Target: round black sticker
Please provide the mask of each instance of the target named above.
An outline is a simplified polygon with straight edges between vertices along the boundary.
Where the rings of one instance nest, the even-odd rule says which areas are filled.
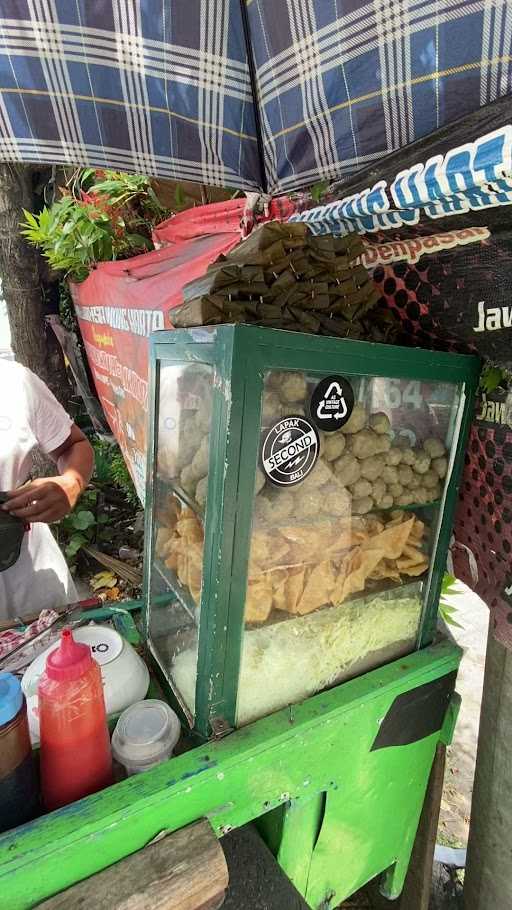
[[[262,450],[262,465],[264,473],[275,486],[289,486],[297,484],[304,480],[314,467],[319,454],[319,436],[317,430],[308,420],[301,416],[290,415],[275,422],[264,439]]]
[[[351,384],[343,377],[335,375],[324,378],[318,384],[311,395],[310,408],[311,418],[318,427],[325,432],[333,432],[339,429],[348,421],[354,406],[354,394]]]

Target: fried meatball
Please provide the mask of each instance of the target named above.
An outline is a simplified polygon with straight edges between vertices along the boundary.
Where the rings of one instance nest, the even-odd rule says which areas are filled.
[[[412,448],[406,446],[401,449],[401,462],[405,465],[410,466],[414,465],[416,458],[415,454]]]
[[[386,459],[386,464],[390,466],[398,466],[402,461],[402,451],[399,447],[395,446],[391,446],[387,454]]]
[[[436,459],[445,455],[445,447],[443,443],[437,438],[432,437],[426,439],[423,444],[423,448],[432,459]]]
[[[375,481],[382,473],[385,464],[384,455],[375,455],[370,457],[366,458],[361,461],[361,476],[368,480]]]
[[[377,506],[381,506],[383,497],[385,496],[387,491],[385,482],[383,481],[381,477],[377,477],[373,482],[372,487],[372,492],[371,494]]]
[[[398,473],[398,468],[387,464],[383,469],[382,474],[382,478],[386,484],[395,484],[399,482]]]
[[[369,423],[370,428],[378,434],[389,434],[391,429],[391,425],[388,415],[382,412],[378,412],[371,415],[370,414]]]
[[[420,449],[416,454],[415,462],[413,466],[413,469],[416,473],[421,475],[426,473],[429,470],[431,462],[431,458],[429,454],[425,451]]]
[[[369,480],[361,479],[349,487],[350,491],[353,498],[358,499],[368,496],[372,495],[372,484]]]
[[[350,445],[350,450],[355,457],[362,459],[375,455],[377,452],[379,436],[369,429],[364,429],[351,436]]]
[[[361,515],[365,514],[369,512],[373,509],[374,505],[373,499],[368,496],[352,501],[352,510],[353,514],[357,515]]]
[[[413,474],[412,468],[407,464],[402,464],[398,469],[399,484],[400,482],[404,488],[407,488],[412,480]]]
[[[340,430],[345,434],[350,434],[357,433],[365,427],[367,423],[367,414],[366,410],[362,404],[356,403],[354,407],[349,419],[345,425]]]
[[[344,452],[346,445],[346,440],[345,436],[338,432],[333,434],[326,434],[322,442],[322,456],[326,461],[331,462],[340,457]]]
[[[446,476],[448,467],[448,462],[446,457],[439,457],[433,459],[432,463],[432,467],[437,476],[442,479]]]
[[[342,483],[346,486],[353,484],[361,477],[361,468],[359,463],[355,457],[349,453],[344,453],[334,464],[335,473],[339,478]]]
[[[280,399],[276,391],[270,390],[265,392],[262,405],[262,421],[264,424],[268,424],[282,416],[282,407]]]

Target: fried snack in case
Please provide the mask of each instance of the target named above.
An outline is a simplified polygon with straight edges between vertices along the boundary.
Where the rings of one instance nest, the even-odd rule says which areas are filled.
[[[292,612],[301,615],[308,613],[330,602],[332,593],[336,582],[336,574],[333,567],[333,563],[329,559],[322,562],[314,568],[310,570],[301,596]]]
[[[423,549],[425,524],[414,515],[400,510],[363,516],[351,515],[331,519],[318,510],[316,520],[294,522],[289,519],[300,510],[293,510],[286,524],[255,524],[251,542],[245,612],[245,620],[249,625],[275,621],[278,615],[304,615],[326,606],[341,605],[352,596],[373,590],[379,582],[402,583],[404,579],[418,577],[428,569],[429,560]],[[160,515],[169,525],[158,527],[155,543],[157,555],[189,591],[194,601],[199,604],[201,591],[204,539],[203,526],[195,512],[172,497],[168,502],[163,504]],[[277,511],[272,509],[274,520]]]
[[[268,597],[268,585],[256,583],[265,573],[273,579],[272,594],[272,609],[292,615],[303,615],[328,605],[340,605],[352,595],[363,593],[371,582],[388,581],[400,584],[405,576],[416,577],[424,573],[428,567],[428,558],[421,548],[425,526],[416,516],[397,510],[384,518],[375,515],[341,521],[326,521],[254,532],[251,567],[250,597],[246,611],[246,622],[260,622],[262,617],[271,618],[268,603],[262,604],[259,599]],[[283,539],[287,546],[283,549]]]
[[[247,623],[264,622],[268,617],[272,608],[273,599],[272,584],[270,577],[270,573],[263,573],[256,579],[249,579],[248,584],[246,597],[245,618]]]

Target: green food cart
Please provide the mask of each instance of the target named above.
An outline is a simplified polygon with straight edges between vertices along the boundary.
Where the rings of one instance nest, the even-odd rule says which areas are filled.
[[[155,333],[152,338],[150,443],[148,451],[143,639],[148,658],[167,698],[181,715],[185,751],[156,768],[0,836],[0,892],[6,910],[26,908],[142,848],[156,837],[206,816],[218,837],[254,819],[279,863],[312,908],[332,908],[380,873],[382,894],[394,899],[402,890],[437,744],[449,741],[456,712],[453,697],[460,650],[436,634],[438,605],[479,368],[479,359],[238,325]]]

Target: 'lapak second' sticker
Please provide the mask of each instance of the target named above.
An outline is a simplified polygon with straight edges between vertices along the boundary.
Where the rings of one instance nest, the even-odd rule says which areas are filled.
[[[311,417],[315,424],[324,432],[333,432],[343,427],[350,417],[354,406],[354,393],[351,385],[344,377],[335,375],[324,378],[318,384],[311,395],[310,409]]]
[[[304,417],[291,415],[276,422],[268,432],[264,440],[262,450],[262,463],[263,471],[272,483],[277,486],[289,486],[297,484],[304,480],[314,467],[319,453],[319,437],[316,428]]]

